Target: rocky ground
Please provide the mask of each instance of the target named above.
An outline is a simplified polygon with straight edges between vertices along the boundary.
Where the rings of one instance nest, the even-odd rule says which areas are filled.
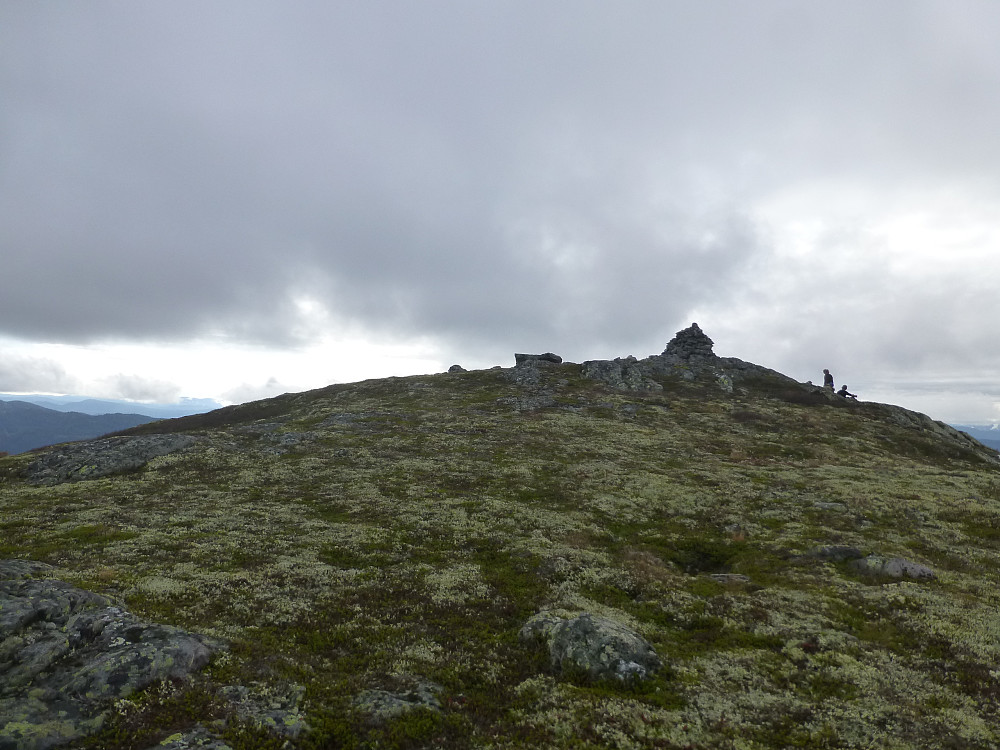
[[[0,748],[467,748],[994,748],[1000,744],[997,673],[1000,650],[1000,457],[964,434],[899,407],[850,401],[750,363],[715,356],[708,336],[694,327],[679,334],[660,355],[573,364],[525,354],[514,367],[339,385],[141,427],[119,436],[0,459],[0,616]]]

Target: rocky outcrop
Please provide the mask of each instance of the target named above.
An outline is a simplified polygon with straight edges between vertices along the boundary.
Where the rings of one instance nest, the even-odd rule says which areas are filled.
[[[75,482],[139,469],[154,458],[172,453],[191,446],[196,442],[196,437],[180,434],[161,434],[139,437],[113,437],[68,444],[49,450],[28,466],[26,472],[28,480],[38,485],[54,485],[66,482]]]
[[[648,370],[633,355],[623,359],[585,361],[582,365],[581,375],[586,378],[603,381],[612,387],[620,390],[639,391],[653,391],[662,390],[663,386],[648,377]]]
[[[552,666],[559,671],[582,672],[592,679],[625,681],[640,680],[648,677],[663,665],[649,642],[627,627],[609,619],[586,613],[567,619],[544,611],[529,619],[520,632],[520,639],[527,642],[538,640],[545,642],[548,648]]]
[[[110,704],[162,679],[182,677],[206,665],[212,653],[224,647],[222,643],[171,626],[147,622],[118,607],[106,597],[74,587],[63,581],[33,577],[50,573],[50,566],[26,560],[0,561],[0,749],[44,750],[97,731]]]
[[[714,354],[712,340],[694,323],[687,328],[677,333],[662,353],[640,360],[632,356],[610,360],[592,360],[583,363],[581,373],[586,378],[602,381],[617,390],[636,391],[662,390],[662,386],[657,379],[678,377],[691,381],[700,378],[712,378],[723,392],[732,393],[738,382],[754,377],[763,377],[778,380],[791,387],[803,387],[795,381],[775,371],[734,358],[721,358]]]

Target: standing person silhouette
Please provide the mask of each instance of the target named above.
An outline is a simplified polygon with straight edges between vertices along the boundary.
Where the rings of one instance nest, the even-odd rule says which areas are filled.
[[[834,389],[834,380],[832,375],[828,369],[823,369],[824,377],[824,388],[829,388],[832,392]]]

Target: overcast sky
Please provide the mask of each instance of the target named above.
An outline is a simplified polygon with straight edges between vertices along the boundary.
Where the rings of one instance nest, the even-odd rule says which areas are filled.
[[[369,377],[513,364],[514,351],[555,351],[571,361],[659,353],[675,332],[696,320],[714,341],[716,354],[741,357],[803,380],[821,381],[824,366],[864,398],[902,404],[954,423],[1000,420],[1000,4],[991,0],[728,1],[434,0],[139,2],[5,0],[0,6],[0,392],[48,392],[167,401],[184,396],[236,401]]]

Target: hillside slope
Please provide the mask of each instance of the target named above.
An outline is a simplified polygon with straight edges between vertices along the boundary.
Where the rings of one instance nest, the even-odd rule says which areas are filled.
[[[927,417],[892,406],[845,401],[760,367],[712,355],[710,348],[676,346],[658,357],[578,364],[529,359],[516,368],[386,379],[330,387],[144,426],[105,442],[0,460],[0,557],[48,562],[47,575],[119,601],[136,615],[227,642],[229,649],[193,677],[150,688],[113,704],[98,734],[71,746],[118,748],[180,747],[200,736],[222,737],[231,748],[421,747],[556,748],[996,748],[1000,742],[1000,461],[996,452]],[[289,709],[275,722],[250,722],[229,699],[251,690]],[[617,662],[615,675],[590,668],[631,638],[656,653]],[[101,461],[110,451],[153,445],[170,452],[137,466]],[[602,655],[585,653],[595,640],[558,641],[572,623],[606,628]]]

